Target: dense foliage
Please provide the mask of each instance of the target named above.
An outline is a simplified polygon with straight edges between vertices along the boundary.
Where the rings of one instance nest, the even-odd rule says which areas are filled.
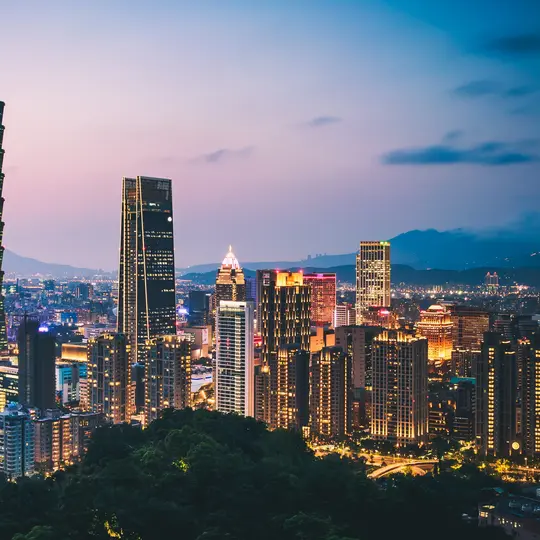
[[[50,478],[28,478],[15,483],[2,482],[0,486],[0,538],[22,540],[65,540],[118,538],[134,540],[174,539],[291,540],[393,539],[397,538],[436,539],[502,538],[502,531],[481,529],[465,523],[461,514],[475,508],[481,489],[488,480],[475,470],[418,478],[399,476],[381,486],[370,480],[357,466],[336,456],[316,459],[297,434],[281,431],[268,432],[263,425],[251,419],[187,409],[183,411],[167,411],[145,431],[125,425],[102,428],[97,431],[83,463],[71,470],[59,472]]]

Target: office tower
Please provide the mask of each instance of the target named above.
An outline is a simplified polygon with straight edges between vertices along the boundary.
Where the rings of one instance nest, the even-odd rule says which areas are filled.
[[[376,439],[389,440],[398,446],[427,443],[428,428],[427,379],[428,347],[427,340],[399,331],[390,330],[381,332],[373,341],[373,379],[371,425],[371,435]]]
[[[474,368],[474,375],[476,379],[476,439],[480,452],[484,455],[507,456],[511,454],[512,445],[516,439],[516,400],[517,376],[515,351],[510,340],[495,332],[487,332],[484,336],[484,341],[482,345],[482,352]]]
[[[255,416],[255,401],[254,388],[255,379],[254,366],[254,307],[252,302],[227,301],[221,300],[217,308],[216,321],[217,338],[216,349],[216,379],[214,384],[216,409],[225,413],[233,412],[245,416]]]
[[[357,255],[356,270],[356,323],[359,324],[363,323],[364,312],[368,307],[389,307],[391,303],[390,274],[391,270],[390,263],[390,243],[385,241],[362,241]]]
[[[304,284],[302,273],[281,272],[274,270],[258,270],[257,275],[257,285],[259,302],[257,310],[259,330],[262,338],[261,357],[263,372],[268,374],[261,379],[269,384],[264,390],[270,395],[256,398],[258,403],[268,403],[264,413],[264,417],[258,417],[272,427],[277,427],[278,419],[278,359],[281,349],[293,344],[296,351],[309,351],[310,331],[310,287]],[[283,354],[290,359],[292,354],[289,348]],[[286,380],[282,376],[280,381]]]
[[[22,476],[31,475],[34,471],[34,426],[29,414],[23,412],[18,404],[10,403],[0,415],[0,472],[4,473],[9,480],[13,480]]]
[[[535,333],[530,340],[526,339],[520,341],[518,345],[518,355],[521,360],[521,366],[522,370],[521,379],[521,408],[522,412],[521,416],[523,452],[528,456],[533,457],[540,455],[540,333]]]
[[[19,402],[23,405],[37,408],[43,413],[48,409],[55,408],[55,338],[49,334],[47,327],[40,327],[39,321],[27,319],[26,315],[19,328],[17,337],[18,347],[19,387]]]
[[[453,422],[452,436],[458,440],[469,441],[473,441],[475,437],[475,422],[476,400],[476,389],[475,380],[471,378],[457,378],[452,380],[453,390],[455,397],[455,412]]]
[[[145,362],[145,426],[157,418],[161,410],[168,408],[182,409],[191,406],[191,346],[188,341],[176,335],[155,337],[147,343],[148,356]]]
[[[452,324],[452,346],[453,350],[479,350],[482,342],[484,333],[489,330],[489,313],[474,307],[457,305],[449,307],[450,317]]]
[[[4,297],[2,293],[2,288],[4,273],[2,269],[3,255],[4,255],[3,238],[4,225],[3,218],[3,209],[5,200],[2,195],[4,183],[3,163],[4,155],[3,143],[4,127],[3,122],[4,102],[0,101],[0,351],[6,351],[8,347],[6,321],[6,316],[4,306]]]
[[[488,292],[494,294],[498,291],[499,285],[499,277],[496,271],[492,273],[488,272],[485,277],[485,285]]]
[[[276,414],[274,422],[271,422],[271,426],[277,428],[300,430],[309,425],[309,352],[300,348],[297,344],[288,344],[279,348],[277,361],[275,381],[276,387]]]
[[[18,367],[11,365],[0,365],[0,410],[4,410],[7,405],[12,402],[18,402],[19,390],[19,371]]]
[[[334,329],[340,326],[348,326],[356,324],[356,309],[353,305],[345,303],[346,304],[337,304],[334,311],[333,322]]]
[[[257,299],[257,282],[255,277],[245,277],[246,289],[246,300],[254,302],[254,305],[256,305]]]
[[[310,421],[311,433],[318,437],[327,437],[331,438],[342,437],[349,433],[351,428],[351,415],[352,379],[351,358],[339,347],[325,347],[321,351],[311,354],[310,381]]]
[[[110,333],[88,340],[88,379],[90,399],[90,411],[103,414],[106,421],[114,423],[121,423],[129,421],[128,399],[129,373],[129,345],[127,337],[123,334]]]
[[[443,362],[451,360],[452,344],[452,323],[450,314],[442,305],[432,305],[426,310],[420,312],[420,320],[417,324],[416,328],[418,336],[427,338],[428,344],[428,359],[433,362]]]
[[[335,329],[335,345],[343,350],[351,360],[352,393],[351,404],[351,422],[353,428],[358,429],[369,422],[372,384],[372,354],[374,338],[384,331],[381,327],[361,326],[344,326]]]
[[[458,377],[473,377],[473,367],[481,353],[480,347],[477,350],[463,349],[452,350],[451,359],[451,370],[452,374]]]
[[[331,325],[333,321],[333,317],[336,304],[336,273],[310,273],[304,275],[304,284],[311,286],[311,325],[321,326]]]
[[[215,307],[217,311],[221,301],[246,301],[246,286],[244,274],[237,259],[232,251],[232,246],[229,246],[229,250],[222,262],[221,266],[218,270],[216,279],[215,294]]]
[[[203,326],[208,325],[210,321],[209,317],[210,309],[210,304],[211,294],[205,291],[199,290],[191,290],[189,293],[189,314],[188,319],[191,326]]]
[[[137,176],[137,178],[123,178],[123,185],[119,278],[117,331],[128,337],[130,348],[130,363],[143,363],[146,357],[145,342],[155,336],[176,334],[174,246],[173,237],[173,213],[171,180]],[[139,409],[143,404],[139,402],[136,404]]]
[[[363,324],[370,326],[375,326],[387,329],[398,329],[399,327],[397,313],[388,308],[372,307],[364,309]]]

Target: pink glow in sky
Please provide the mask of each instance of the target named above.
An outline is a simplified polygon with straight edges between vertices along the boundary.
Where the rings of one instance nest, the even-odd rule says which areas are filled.
[[[360,238],[386,238],[413,228],[485,227],[500,224],[537,207],[539,169],[537,163],[506,167],[485,167],[468,164],[445,166],[387,166],[380,157],[391,150],[438,144],[449,131],[461,130],[463,146],[494,140],[529,141],[538,137],[538,123],[527,116],[509,114],[507,103],[456,99],[451,90],[474,78],[498,79],[512,85],[536,83],[526,68],[463,52],[463,37],[442,26],[402,9],[403,2],[263,2],[84,1],[5,2],[0,12],[0,99],[5,101],[5,246],[17,253],[51,262],[114,269],[118,259],[121,176],[163,176],[173,178],[177,266],[220,260],[230,242],[241,260],[295,259],[316,252],[341,253],[354,251]]]

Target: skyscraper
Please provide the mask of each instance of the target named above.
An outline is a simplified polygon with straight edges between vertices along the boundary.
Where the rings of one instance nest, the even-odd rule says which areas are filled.
[[[432,305],[426,311],[421,311],[420,320],[417,325],[417,335],[425,337],[428,341],[428,359],[433,362],[445,362],[451,360],[452,344],[452,322],[450,314],[442,305]]]
[[[173,216],[171,180],[138,176],[137,178],[123,178],[123,185],[119,280],[118,317],[118,332],[127,335],[131,348],[131,363],[143,363],[146,357],[145,342],[155,336],[176,334],[175,270],[174,265]]]
[[[516,401],[517,375],[515,351],[510,340],[495,332],[485,332],[482,353],[478,358],[473,370],[476,381],[476,435],[477,445],[483,455],[502,456],[508,456],[516,439]]]
[[[399,446],[426,443],[428,438],[427,363],[428,344],[426,338],[418,338],[400,331],[390,330],[381,332],[373,341],[373,382],[371,424],[371,435],[376,439],[389,440]]]
[[[523,451],[529,456],[534,457],[540,455],[540,333],[537,333],[532,336],[531,340],[527,339],[520,340],[518,347],[518,355],[521,360],[522,369],[521,380],[521,402],[522,412],[521,416],[523,447]]]
[[[312,434],[322,437],[342,437],[350,432],[351,424],[351,402],[352,382],[351,357],[345,354],[341,347],[325,347],[321,351],[311,354],[310,381],[310,425]]]
[[[356,323],[361,324],[363,320],[364,312],[368,307],[390,307],[391,301],[390,276],[391,269],[390,262],[390,243],[386,241],[362,241],[357,255],[356,272]]]
[[[34,471],[34,426],[28,413],[23,412],[18,404],[10,403],[3,412],[0,412],[0,472],[4,473],[8,479],[12,480],[22,476],[31,475]]]
[[[304,275],[304,283],[311,286],[311,324],[319,326],[331,325],[333,321],[333,317],[336,306],[336,273],[310,273]]]
[[[3,243],[3,232],[4,228],[3,215],[3,208],[5,200],[2,195],[4,182],[3,163],[4,156],[3,141],[4,130],[3,119],[3,115],[5,103],[0,100],[0,351],[7,350],[8,344],[7,340],[6,319],[4,304],[4,298],[2,292],[2,286],[4,273],[2,267],[4,250]]]
[[[218,270],[216,279],[215,296],[215,306],[217,311],[222,300],[229,301],[237,301],[241,302],[246,301],[246,285],[244,273],[240,266],[238,261],[232,250],[232,246],[229,246],[229,250],[222,262],[221,266]]]
[[[215,388],[216,410],[227,413],[233,412],[245,416],[255,416],[254,373],[254,307],[252,302],[227,301],[222,300],[217,308],[216,322],[218,339],[216,345],[216,373]]]
[[[488,312],[469,306],[456,305],[458,306],[450,306],[449,310],[452,323],[452,348],[455,350],[479,350],[482,342],[484,333],[489,330],[489,316]]]
[[[129,370],[129,345],[127,337],[123,334],[116,334],[110,333],[88,340],[88,380],[91,412],[102,413],[107,421],[115,423],[122,423],[129,420],[128,388],[130,379]]]
[[[267,395],[257,397],[257,403],[266,403],[264,417],[259,418],[272,427],[276,427],[278,420],[278,360],[281,349],[293,344],[296,351],[309,351],[310,331],[310,287],[304,284],[302,273],[282,272],[275,270],[258,270],[257,274],[258,314],[258,327],[261,334],[262,344],[261,356],[262,364],[260,372],[262,381],[266,381],[269,385],[264,390]],[[291,359],[292,351],[288,349],[282,355],[280,362],[284,362],[284,355]],[[290,379],[283,376],[280,380],[284,383]]]
[[[148,341],[147,346],[148,355],[145,361],[145,425],[147,425],[158,417],[160,411],[166,408],[182,409],[191,406],[191,344],[186,340],[176,335],[156,337]]]
[[[25,318],[19,328],[17,337],[19,353],[18,357],[19,375],[19,402],[26,406],[39,408],[42,414],[48,409],[55,408],[55,338],[48,333],[48,328],[40,326],[39,322]]]

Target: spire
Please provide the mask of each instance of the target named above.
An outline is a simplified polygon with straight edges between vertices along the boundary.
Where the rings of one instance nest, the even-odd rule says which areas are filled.
[[[222,262],[221,268],[228,268],[236,270],[240,270],[240,266],[238,261],[235,255],[232,250],[232,245],[229,245],[229,250]]]

